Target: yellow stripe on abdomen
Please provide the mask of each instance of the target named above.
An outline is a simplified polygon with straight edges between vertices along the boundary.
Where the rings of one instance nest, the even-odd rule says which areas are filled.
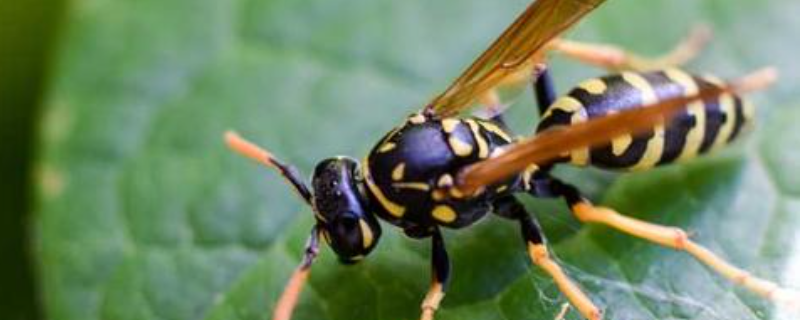
[[[699,154],[705,134],[706,120],[706,112],[704,103],[701,101],[692,103],[688,107],[688,114],[694,118],[694,125],[688,132],[680,154],[675,161],[683,161],[691,159],[695,157]],[[681,70],[672,68],[664,71],[665,75],[672,81],[680,85],[684,90],[683,94],[686,96],[697,94],[699,90],[697,82],[688,74]]]
[[[665,144],[664,137],[664,125],[659,125],[653,128],[653,134],[647,143],[645,151],[636,164],[630,167],[630,170],[635,171],[648,169],[657,165],[661,158]],[[624,72],[622,75],[623,80],[639,91],[641,95],[642,104],[646,106],[654,103],[658,101],[655,90],[647,80],[639,74],[631,72]]]

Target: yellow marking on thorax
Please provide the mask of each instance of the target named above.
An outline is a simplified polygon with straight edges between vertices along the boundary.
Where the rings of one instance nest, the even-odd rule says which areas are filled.
[[[435,207],[432,211],[432,216],[437,220],[441,222],[449,223],[455,221],[457,216],[455,211],[449,206],[445,205],[440,205]]]
[[[644,153],[641,158],[630,170],[635,171],[647,169],[654,167],[661,158],[665,144],[664,137],[664,125],[656,125],[653,130],[653,136],[649,139]],[[631,72],[623,72],[621,77],[641,94],[643,105],[648,105],[657,102],[658,98],[655,91],[649,82],[639,74]]]
[[[496,193],[501,193],[507,190],[508,188],[508,186],[506,185],[502,185],[500,186],[496,189]]]
[[[403,180],[405,168],[405,163],[399,163],[393,170],[391,176],[394,181],[399,181]]]
[[[495,134],[505,140],[509,142],[513,141],[513,138],[509,136],[507,132],[495,124],[495,123],[487,121],[482,121],[478,123],[486,130],[490,132]]]
[[[364,219],[359,219],[359,224],[362,236],[362,244],[363,248],[367,249],[368,248],[372,245],[374,240],[374,236],[371,229]]]
[[[396,144],[392,142],[386,142],[379,147],[378,152],[379,153],[384,153],[388,152],[392,150],[396,147]]]
[[[473,151],[473,146],[465,142],[454,136],[450,136],[448,140],[449,144],[453,151],[457,156],[464,157],[469,156]]]
[[[409,189],[422,191],[426,192],[430,190],[430,186],[426,183],[422,182],[396,182],[392,184],[392,186],[399,189]]]
[[[446,118],[441,121],[442,127],[447,134],[454,132],[456,128],[460,122],[459,120],[451,118]]]
[[[454,182],[453,177],[449,174],[443,174],[439,179],[437,183],[437,186],[443,188],[452,186]]]
[[[599,78],[590,79],[582,82],[577,87],[584,89],[589,93],[593,95],[600,95],[606,92],[608,88],[606,82]]]
[[[725,114],[725,122],[723,122],[712,145],[712,150],[718,149],[726,144],[731,136],[732,135],[736,120],[735,101],[732,95],[728,94],[723,94],[718,98],[721,111]]]
[[[694,126],[689,131],[686,136],[686,140],[682,148],[681,152],[675,161],[684,161],[696,157],[699,152],[706,133],[706,112],[704,103],[701,100],[688,105],[688,114],[694,117],[695,121]],[[673,68],[665,70],[665,74],[669,79],[682,87],[684,91],[684,96],[695,95],[699,90],[696,81],[688,74],[678,69]]]
[[[397,218],[402,218],[405,212],[406,208],[400,205],[393,202],[386,197],[377,185],[373,182],[369,169],[369,159],[368,157],[363,160],[364,165],[363,169],[365,181],[370,191],[377,199],[384,208],[393,216]]]
[[[489,152],[488,143],[480,133],[479,129],[479,125],[472,119],[467,119],[466,122],[470,128],[474,139],[477,143],[478,147],[478,158],[484,159],[489,156]]]

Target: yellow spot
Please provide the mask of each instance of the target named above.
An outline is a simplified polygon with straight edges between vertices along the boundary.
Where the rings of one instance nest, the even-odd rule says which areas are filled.
[[[372,180],[369,170],[369,158],[365,158],[363,170],[364,174],[365,181],[370,191],[378,200],[383,207],[393,216],[399,218],[403,217],[406,208],[395,203],[389,200],[383,193],[377,185]]]
[[[606,83],[601,79],[596,78],[594,79],[590,79],[583,82],[578,85],[581,88],[585,90],[589,93],[595,95],[599,95],[604,94],[608,87]]]
[[[445,174],[441,176],[438,181],[437,184],[439,187],[448,187],[452,186],[454,182],[453,177],[449,174]]]
[[[675,161],[684,161],[693,158],[699,153],[705,133],[706,121],[706,113],[704,104],[701,100],[693,103],[688,106],[688,114],[695,119],[694,127],[691,128],[687,134],[685,143],[680,154]],[[688,74],[678,69],[672,68],[665,71],[665,75],[673,82],[677,83],[683,88],[685,96],[696,94],[699,90],[696,81]]]
[[[448,139],[450,146],[456,155],[463,157],[468,156],[472,153],[473,149],[472,145],[462,141],[456,137],[452,136]]]
[[[501,193],[507,190],[508,188],[508,186],[506,185],[501,185],[503,186],[499,186],[496,190],[497,193]]]
[[[378,151],[380,153],[384,153],[393,150],[396,146],[396,144],[392,142],[387,142],[382,145],[381,146]]]
[[[408,121],[413,124],[421,124],[425,122],[426,120],[426,119],[422,114],[418,113],[417,113],[408,118]]]
[[[422,191],[429,191],[431,187],[427,184],[423,182],[396,182],[398,183],[393,183],[392,186],[399,189],[410,189]]]
[[[452,208],[446,205],[439,205],[434,208],[432,212],[433,217],[437,220],[442,222],[449,223],[455,221],[456,217],[456,213]]]
[[[391,175],[393,180],[398,181],[402,180],[404,175],[405,163],[399,163],[393,170]]]
[[[719,97],[719,103],[721,110],[725,115],[725,120],[722,124],[712,145],[712,149],[717,149],[725,145],[728,141],[733,131],[736,119],[735,104],[734,98],[729,94],[724,94]]]
[[[620,156],[624,154],[628,149],[631,144],[633,139],[630,135],[623,135],[612,140],[612,151],[615,156]]]
[[[361,219],[359,219],[359,225],[361,230],[362,238],[362,244],[364,249],[368,248],[372,245],[374,240],[374,236],[371,229],[365,220]]]
[[[474,139],[477,143],[478,147],[478,158],[484,159],[488,157],[489,153],[488,144],[484,138],[480,133],[478,124],[472,119],[465,120],[470,128]]]
[[[586,112],[581,102],[574,98],[569,96],[565,96],[556,100],[551,107],[549,107],[545,113],[542,118],[546,118],[552,115],[553,110],[561,110],[568,113],[582,113],[585,117]]]
[[[460,122],[459,120],[451,118],[448,118],[441,121],[444,131],[447,133],[453,133]]]
[[[495,134],[500,137],[506,141],[510,142],[513,141],[512,137],[504,130],[494,123],[492,122],[486,121],[482,121],[478,123],[486,130]]]

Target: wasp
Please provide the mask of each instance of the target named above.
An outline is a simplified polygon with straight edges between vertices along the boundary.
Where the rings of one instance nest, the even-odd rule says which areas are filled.
[[[692,55],[704,37],[695,35],[665,59],[644,59],[612,46],[586,44],[561,39],[562,34],[605,0],[539,0],[530,5],[477,60],[442,93],[381,138],[362,162],[343,156],[328,158],[316,164],[309,188],[295,168],[231,131],[225,134],[226,141],[232,149],[278,171],[310,207],[315,217],[302,260],[292,275],[273,311],[274,320],[289,320],[322,242],[328,245],[344,264],[360,262],[378,245],[382,230],[379,219],[400,228],[408,237],[431,240],[432,283],[422,302],[420,319],[432,319],[445,294],[450,277],[450,263],[441,230],[466,228],[491,213],[517,222],[530,260],[549,275],[574,308],[589,320],[602,319],[602,312],[551,256],[536,217],[513,196],[517,194],[563,199],[580,222],[604,225],[657,244],[689,253],[713,270],[740,285],[772,300],[792,299],[794,292],[740,270],[689,238],[680,228],[657,225],[625,216],[612,209],[594,205],[575,186],[552,175],[552,168],[561,163],[631,171],[644,170],[696,157],[724,145],[737,138],[753,117],[753,107],[739,95],[768,85],[776,74],[769,68],[732,81],[694,75],[675,67]],[[531,80],[542,116],[535,135],[516,139],[504,122],[497,91],[502,85]],[[545,63],[548,51],[559,51],[579,60],[620,71],[609,75],[584,81],[559,98]],[[464,116],[460,114],[479,102],[490,111],[488,117]]]

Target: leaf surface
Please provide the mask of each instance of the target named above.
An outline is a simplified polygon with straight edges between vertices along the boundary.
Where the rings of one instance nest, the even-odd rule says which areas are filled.
[[[277,176],[227,151],[221,141],[222,131],[233,127],[308,173],[322,157],[340,154],[362,157],[379,137],[447,85],[526,5],[525,1],[268,0],[213,1],[209,0],[73,1],[46,105],[38,164],[37,254],[46,310],[50,319],[266,319],[299,257],[312,220],[309,213]],[[592,170],[562,169],[557,174],[582,187],[593,200],[650,221],[680,226],[692,232],[699,242],[758,275],[800,288],[800,217],[800,127],[800,104],[792,94],[800,80],[800,65],[788,42],[800,26],[800,5],[788,0],[748,1],[658,1],[612,0],[570,34],[576,39],[617,43],[651,55],[668,50],[695,22],[710,22],[717,34],[712,46],[688,68],[732,77],[769,63],[782,70],[783,80],[772,90],[754,97],[759,106],[760,126],[747,140],[711,157],[646,173],[619,176]],[[558,201],[525,200],[543,224],[558,259],[606,313],[606,319],[792,319],[751,294],[736,288],[688,257],[600,227],[581,227]],[[455,276],[438,319],[552,319],[565,301],[545,274],[529,267],[516,225],[493,217],[475,227],[446,234]],[[294,319],[415,319],[428,282],[428,243],[405,238],[387,224],[380,247],[363,264],[342,267],[325,248]],[[602,72],[570,61],[556,59],[553,68],[562,92],[582,79]],[[529,132],[535,123],[534,108],[528,92],[510,112],[517,132]],[[573,310],[567,319],[579,319]]]

